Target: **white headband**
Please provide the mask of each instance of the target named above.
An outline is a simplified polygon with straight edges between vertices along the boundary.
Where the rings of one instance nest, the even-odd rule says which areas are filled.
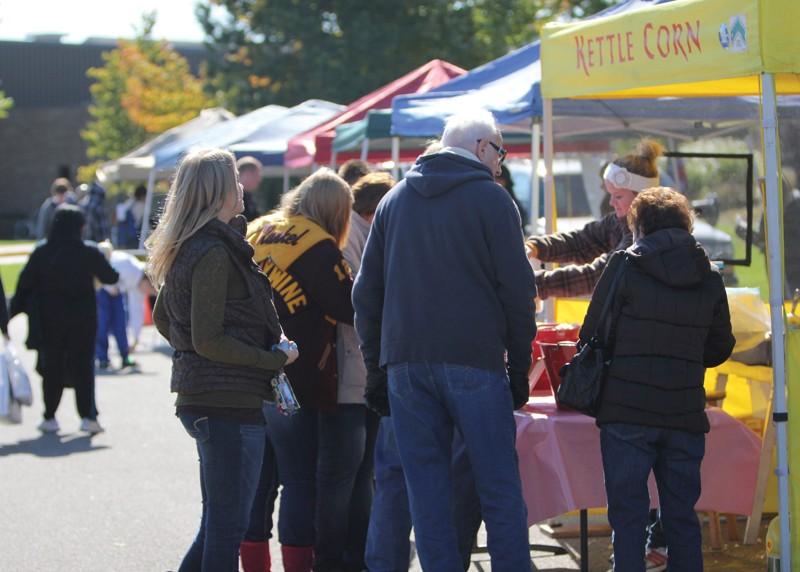
[[[659,186],[659,177],[650,178],[641,176],[630,172],[623,167],[610,162],[606,168],[603,175],[603,179],[618,187],[637,192],[653,187]]]

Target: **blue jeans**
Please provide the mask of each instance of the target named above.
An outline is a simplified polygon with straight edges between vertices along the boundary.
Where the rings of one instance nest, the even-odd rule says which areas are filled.
[[[608,503],[608,518],[613,530],[614,569],[625,572],[645,571],[644,557],[650,499],[647,482],[651,469],[655,476],[659,495],[661,519],[668,552],[669,568],[683,572],[700,572],[703,568],[700,524],[693,509],[701,493],[700,468],[705,449],[705,435],[678,430],[619,423],[601,425],[601,446]]]
[[[378,419],[366,406],[357,404],[340,404],[335,410],[319,412],[316,525],[315,560],[315,571],[320,572],[331,570],[350,570],[359,572],[364,569],[364,555],[370,511],[373,495],[373,455]]]
[[[248,528],[245,535],[245,540],[251,542],[267,542],[272,536],[274,506],[277,495],[279,480],[274,450],[268,434],[266,434],[261,471],[252,506]]]
[[[200,481],[203,507],[201,522],[196,538],[182,561],[179,572],[239,572],[239,546],[244,537],[261,468],[265,435],[265,425],[245,425],[220,418],[188,413],[183,413],[178,416],[185,429],[196,442],[200,463]]]
[[[279,542],[284,545],[298,547],[312,547],[315,542],[315,533],[314,520],[316,501],[316,477],[318,442],[318,414],[315,410],[302,408],[294,416],[285,416],[278,412],[275,406],[269,405],[265,409],[268,433],[274,449],[282,488],[278,520],[278,532]]]
[[[116,340],[118,350],[123,360],[127,360],[129,353],[126,326],[126,314],[124,304],[124,294],[112,295],[101,287],[96,294],[98,313],[98,325],[96,337],[95,353],[98,361],[109,362],[108,349],[108,338],[110,332]]]
[[[522,494],[515,447],[516,428],[508,379],[504,371],[491,371],[450,363],[397,363],[388,367],[389,396],[396,441],[405,474],[418,553],[423,569],[441,572],[464,572],[453,516],[452,444],[455,428],[461,432],[471,464],[486,527],[493,570],[500,572],[530,572],[531,564],[528,541],[527,513]]]
[[[369,526],[365,559],[367,569],[371,572],[391,572],[404,571],[409,569],[411,520],[407,490],[391,418],[381,419],[375,450],[375,492]],[[465,571],[469,567],[472,548],[481,522],[481,510],[469,460],[463,440],[457,430],[454,435],[452,467],[454,491],[454,520],[458,541],[458,547]]]

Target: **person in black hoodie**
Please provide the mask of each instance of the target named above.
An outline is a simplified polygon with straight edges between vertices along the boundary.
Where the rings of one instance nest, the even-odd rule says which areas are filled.
[[[80,430],[95,434],[104,431],[97,421],[97,412],[94,393],[94,347],[97,325],[97,311],[94,286],[95,279],[106,284],[115,284],[120,278],[102,254],[95,246],[84,243],[81,237],[86,222],[83,214],[77,206],[63,205],[55,213],[47,240],[37,246],[21,272],[10,310],[11,318],[19,313],[27,313],[29,321],[28,348],[39,350],[36,369],[42,377],[45,409],[44,419],[38,428],[44,432],[58,432],[59,426],[55,414],[61,399],[64,387],[75,387],[77,411],[82,419]]]
[[[672,189],[660,187],[642,191],[633,201],[628,218],[635,242],[627,251],[614,254],[595,291],[579,339],[586,344],[596,330],[601,310],[619,266],[625,264],[612,304],[613,327],[608,340],[613,353],[598,412],[609,521],[614,531],[614,570],[632,571],[644,570],[645,541],[649,504],[647,481],[651,469],[655,473],[670,569],[691,572],[702,570],[701,532],[693,507],[700,496],[700,470],[709,424],[705,411],[704,368],[717,366],[729,357],[734,345],[727,299],[721,275],[692,236],[692,214],[687,198]]]

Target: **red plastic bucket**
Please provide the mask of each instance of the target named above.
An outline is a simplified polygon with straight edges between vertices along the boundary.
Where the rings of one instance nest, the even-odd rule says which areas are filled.
[[[537,362],[545,357],[539,344],[557,344],[561,342],[577,342],[581,325],[569,323],[560,324],[554,323],[543,323],[537,325],[537,334],[532,344],[532,376],[529,380],[532,395],[545,395],[553,393],[553,385],[548,374],[548,368],[536,367]]]

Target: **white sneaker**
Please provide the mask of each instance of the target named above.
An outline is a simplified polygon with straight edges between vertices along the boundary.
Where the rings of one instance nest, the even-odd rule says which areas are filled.
[[[45,433],[54,433],[59,432],[60,428],[59,424],[55,418],[51,419],[44,419],[38,426],[39,430]]]
[[[83,418],[80,427],[80,431],[87,432],[91,434],[98,434],[103,432],[106,430],[95,420],[91,420],[87,418]]]

